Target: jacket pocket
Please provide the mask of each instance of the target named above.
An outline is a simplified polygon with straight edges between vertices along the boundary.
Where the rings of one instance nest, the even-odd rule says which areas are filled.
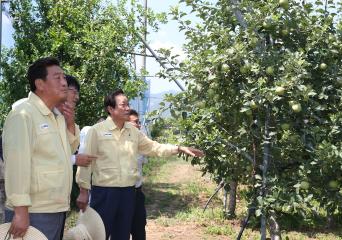
[[[116,185],[119,183],[120,179],[120,173],[121,175],[119,168],[111,167],[103,167],[97,170],[99,171],[96,174],[97,181],[95,182],[101,186],[105,186]]]
[[[59,150],[63,152],[63,148],[62,143],[58,134],[57,131],[50,129],[38,129],[36,133],[37,135],[35,146],[37,146],[37,151],[42,155],[43,155],[47,158],[55,158],[58,154]]]
[[[102,136],[98,138],[98,151],[99,155],[108,156],[112,156],[110,155],[115,154],[116,149],[118,145],[118,143],[116,139],[112,136]]]
[[[48,199],[52,199],[56,201],[63,201],[62,197],[63,198],[65,198],[64,193],[65,193],[68,186],[66,182],[67,178],[64,173],[63,169],[57,169],[53,170],[44,168],[40,168],[38,172],[38,191],[40,196],[44,196],[44,198]]]

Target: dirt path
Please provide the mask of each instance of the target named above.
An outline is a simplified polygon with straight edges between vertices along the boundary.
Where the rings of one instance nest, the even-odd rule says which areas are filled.
[[[186,162],[178,160],[169,161],[165,164],[156,164],[156,168],[152,163],[150,172],[143,186],[146,197],[146,205],[148,217],[147,230],[147,240],[166,240],[170,239],[185,240],[224,240],[236,239],[238,233],[240,229],[240,220],[246,215],[246,202],[242,196],[238,193],[237,200],[236,219],[232,220],[225,219],[222,214],[222,207],[221,196],[214,198],[207,211],[203,214],[203,208],[206,202],[217,186],[207,177],[203,177],[199,169],[192,166]],[[340,230],[334,232],[306,231],[301,232],[297,231],[282,231],[282,238],[294,240],[312,240],[316,239],[327,240],[342,240],[342,235]],[[243,235],[242,240],[251,240],[260,239],[260,234],[257,229],[247,227]],[[70,211],[66,224],[66,229],[75,226],[78,215],[77,211]]]
[[[162,240],[167,239],[188,240],[211,239],[223,240],[223,239],[227,240],[227,237],[221,236],[209,236],[204,233],[203,234],[203,230],[200,226],[196,226],[196,224],[187,223],[183,223],[183,225],[179,225],[169,226],[166,227],[159,224],[152,220],[148,220],[147,231],[147,239],[150,240]]]
[[[181,240],[218,239],[227,239],[227,237],[216,235],[216,236],[205,234],[205,224],[187,219],[184,220],[176,216],[188,211],[188,209],[202,207],[208,199],[208,193],[200,191],[204,189],[215,187],[208,178],[202,177],[200,171],[186,162],[176,161],[164,165],[156,174],[156,176],[146,179],[144,191],[147,197],[146,205],[148,214],[147,233],[147,240],[175,239]]]
[[[214,199],[207,211],[203,214],[203,207],[210,196],[216,187],[214,183],[207,177],[203,177],[200,171],[186,162],[178,160],[169,162],[161,167],[145,180],[144,188],[148,218],[147,229],[147,240],[166,240],[170,239],[185,240],[224,240],[236,239],[238,233],[240,229],[240,220],[246,215],[246,202],[238,193],[237,200],[237,208],[236,213],[238,217],[233,220],[224,219],[222,215],[222,207],[221,196]],[[299,240],[312,240],[316,239],[329,240],[342,240],[342,236],[339,231],[337,233],[306,231],[301,232],[293,231],[282,231],[282,235],[283,239]],[[260,234],[257,229],[247,228],[244,233],[242,239],[245,240],[251,240],[260,239]]]

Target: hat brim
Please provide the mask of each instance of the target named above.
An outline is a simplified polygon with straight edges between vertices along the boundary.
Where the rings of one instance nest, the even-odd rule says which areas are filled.
[[[37,229],[31,226],[30,225],[24,237],[25,240],[48,240],[48,238],[41,232]],[[11,225],[11,223],[5,223],[0,225],[0,239],[4,239],[7,234],[9,229]],[[10,240],[14,239],[13,238],[12,235],[10,238],[6,238]]]
[[[86,228],[90,236],[95,240],[105,240],[106,236],[105,232],[105,228],[102,220],[99,214],[92,208],[88,206],[84,212],[80,211],[80,215],[77,224],[83,224]]]

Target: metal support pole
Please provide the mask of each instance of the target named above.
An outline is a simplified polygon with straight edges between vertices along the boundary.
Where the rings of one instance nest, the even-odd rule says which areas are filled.
[[[145,12],[144,19],[144,36],[143,36],[145,43],[147,40],[147,0],[145,0],[144,5]],[[146,46],[144,46],[142,52],[143,56],[142,63],[142,68],[145,72],[146,68]]]
[[[144,18],[144,33],[143,37],[145,42],[147,41],[147,0],[144,0],[144,11],[145,9]],[[142,61],[142,67],[143,75],[144,75],[145,75],[146,69],[146,46],[144,46],[142,50],[142,56],[143,54]],[[139,106],[144,104],[139,104],[143,102],[143,100],[146,96],[141,97],[143,98],[139,97],[140,99],[139,101],[138,99],[137,110],[139,114],[141,114],[143,109],[140,109],[141,106]],[[146,82],[146,77],[144,76],[142,78],[143,81]],[[146,112],[142,113],[145,114],[145,113]],[[146,117],[144,116],[143,116],[144,118]]]
[[[145,46],[150,52],[158,62],[164,69],[168,69],[168,68],[162,61],[158,56],[148,44],[139,33],[136,33],[137,35],[138,36]],[[178,82],[180,81],[175,80],[174,81],[182,91],[185,91],[184,87]]]
[[[0,21],[0,63],[2,63],[2,5],[3,1],[1,0],[0,5],[0,14],[1,12]],[[2,70],[0,65],[0,78],[2,74]]]
[[[264,197],[266,196],[267,188],[267,175],[269,163],[270,149],[270,138],[269,134],[270,114],[270,107],[268,104],[266,108],[265,119],[265,131],[264,129],[265,134],[263,154],[262,177],[262,183],[261,196]],[[266,224],[267,224],[266,220],[267,216],[266,217],[266,212],[262,212],[261,219],[261,230],[260,228],[261,236],[261,240],[266,240]]]

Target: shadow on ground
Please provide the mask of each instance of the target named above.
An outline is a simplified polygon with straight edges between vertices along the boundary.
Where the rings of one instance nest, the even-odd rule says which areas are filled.
[[[147,215],[148,219],[155,219],[161,216],[166,216],[170,218],[174,217],[178,212],[186,210],[198,203],[198,197],[194,195],[189,193],[185,194],[182,190],[180,184],[170,183],[144,183],[144,191],[146,198],[146,203]]]

